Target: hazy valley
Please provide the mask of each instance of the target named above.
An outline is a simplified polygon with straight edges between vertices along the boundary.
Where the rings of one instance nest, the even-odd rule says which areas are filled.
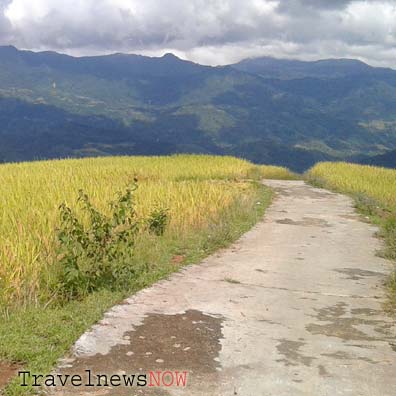
[[[204,66],[181,60],[170,53],[160,58],[118,54],[106,56],[76,58],[51,52],[36,53],[27,51],[20,51],[13,47],[0,47],[0,161],[5,162],[50,158],[107,155],[150,155],[186,152],[193,153],[229,154],[245,158],[258,163],[270,163],[287,166],[298,171],[304,170],[316,162],[324,160],[345,160],[394,166],[396,143],[396,70],[372,67],[355,60],[327,60],[315,62],[280,60],[269,58],[248,59],[237,64],[223,67]]]

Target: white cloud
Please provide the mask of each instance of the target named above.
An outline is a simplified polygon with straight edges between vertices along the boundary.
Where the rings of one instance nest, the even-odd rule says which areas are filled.
[[[160,54],[171,51],[186,58],[203,63],[226,64],[248,56],[270,55],[288,57],[310,58],[355,56],[372,63],[392,65],[396,38],[396,1],[365,0],[226,0],[33,0],[0,0],[0,44],[13,44],[19,47],[33,49],[51,49],[79,55],[105,53],[120,51],[153,54]]]
[[[342,23],[345,30],[353,36],[354,40],[373,44],[378,43],[393,45],[395,44],[396,32],[396,4],[389,2],[385,3],[361,1],[357,1],[348,6],[342,16]]]

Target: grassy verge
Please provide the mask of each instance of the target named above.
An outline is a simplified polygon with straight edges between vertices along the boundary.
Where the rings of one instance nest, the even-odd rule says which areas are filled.
[[[396,262],[396,170],[385,169],[383,168],[342,163],[321,163],[312,168],[306,175],[307,181],[313,185],[349,195],[354,199],[358,212],[371,222],[375,224],[379,227],[379,231],[378,236],[384,240],[384,249],[377,253],[382,257]],[[389,298],[387,307],[391,312],[396,312],[396,266],[395,269],[390,275],[386,284],[388,291]]]
[[[100,319],[105,311],[128,295],[165,277],[187,264],[195,263],[216,250],[227,246],[252,227],[262,216],[271,199],[271,192],[257,182],[250,182],[250,186],[254,191],[247,200],[237,201],[214,220],[198,230],[166,233],[163,238],[152,240],[147,236],[137,241],[133,265],[138,263],[140,269],[134,281],[127,289],[119,291],[100,290],[79,301],[71,301],[61,305],[54,303],[47,306],[43,306],[14,309],[0,323],[0,358],[12,362],[21,362],[25,368],[37,373],[44,374],[49,372],[59,358],[65,354],[80,335],[89,327]],[[31,389],[21,388],[16,378],[5,390],[6,395],[13,396],[31,393]]]

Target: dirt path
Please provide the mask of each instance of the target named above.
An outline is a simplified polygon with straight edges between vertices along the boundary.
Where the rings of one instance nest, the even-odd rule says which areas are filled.
[[[385,315],[381,308],[384,298],[383,280],[391,268],[390,263],[374,255],[380,244],[374,236],[375,228],[359,220],[349,198],[310,187],[298,181],[272,181],[267,184],[276,189],[278,196],[267,212],[264,220],[232,247],[209,258],[199,265],[189,267],[170,278],[140,292],[109,312],[103,321],[77,342],[73,358],[64,361],[63,373],[81,373],[90,368],[94,373],[127,374],[169,369],[189,372],[187,388],[87,388],[62,391],[66,394],[129,395],[186,395],[297,396],[302,395],[323,396],[349,395],[396,396],[396,322]]]

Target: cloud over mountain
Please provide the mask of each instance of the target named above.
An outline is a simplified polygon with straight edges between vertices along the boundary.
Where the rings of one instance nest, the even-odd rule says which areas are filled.
[[[51,49],[76,54],[89,54],[111,52],[136,52],[148,54],[159,54],[172,51],[181,56],[195,61],[212,64],[233,62],[247,56],[270,55],[306,58],[341,57],[358,57],[371,63],[392,66],[396,53],[396,5],[394,1],[366,0],[243,0],[170,0],[166,1],[150,0],[0,0],[0,44],[13,44],[19,47],[35,49]]]

